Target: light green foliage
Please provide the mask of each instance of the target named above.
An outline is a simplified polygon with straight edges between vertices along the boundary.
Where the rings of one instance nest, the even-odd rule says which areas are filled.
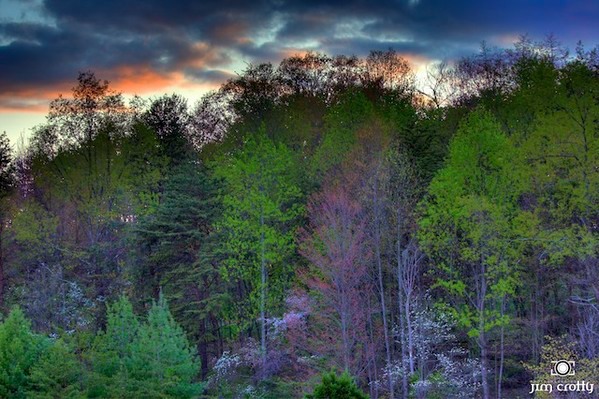
[[[499,314],[496,305],[503,298],[513,295],[518,281],[518,264],[523,245],[523,239],[533,232],[534,220],[529,214],[518,211],[516,201],[522,190],[518,153],[502,133],[498,125],[486,111],[477,110],[468,117],[452,142],[446,166],[437,173],[429,188],[429,199],[423,203],[420,240],[435,263],[438,275],[437,286],[443,288],[455,299],[453,312],[472,337],[479,336],[481,328],[488,330],[497,325],[505,325],[507,320]],[[476,294],[482,295],[473,309],[472,304],[477,302]],[[483,286],[479,286],[482,277],[485,281]]]
[[[572,62],[562,69],[557,77],[554,106],[538,116],[533,132],[522,142],[530,166],[528,170],[532,190],[538,202],[537,209],[544,228],[541,238],[552,264],[561,264],[566,256],[582,259],[596,254],[597,242],[597,234],[593,232],[593,221],[598,216],[599,199],[599,127],[596,122],[599,117],[599,108],[596,103],[599,96],[599,83],[591,70],[580,62]]]
[[[53,242],[56,238],[56,232],[59,222],[57,217],[51,214],[36,202],[31,200],[29,201],[24,201],[13,216],[12,224],[13,240],[25,251],[22,251],[23,261],[42,258],[49,242]]]
[[[22,311],[17,307],[12,310],[6,319],[0,325],[0,397],[18,399],[27,397],[26,390],[29,383],[31,370],[34,365],[47,344],[46,340],[39,336],[32,333],[29,322],[25,317]]]
[[[555,376],[551,375],[552,363],[561,360],[574,361],[575,380],[592,382],[599,373],[599,358],[585,358],[579,351],[578,342],[572,340],[569,336],[555,337],[546,336],[544,345],[541,350],[541,358],[539,364],[524,364],[525,368],[534,376],[530,383],[540,384],[557,383],[562,382],[568,377]],[[550,399],[556,397],[547,392],[537,392],[534,398],[543,399]],[[579,392],[575,397],[591,397]],[[595,383],[595,393],[597,388]]]
[[[345,371],[340,377],[333,371],[323,374],[321,384],[317,385],[313,393],[305,396],[306,399],[368,399],[368,396],[359,389],[350,375]]]
[[[297,183],[297,171],[293,155],[287,147],[281,144],[275,144],[261,131],[249,139],[241,150],[229,158],[219,160],[215,170],[215,176],[225,181],[225,192],[223,196],[223,216],[217,227],[222,235],[222,248],[226,257],[221,268],[222,276],[228,281],[239,283],[239,287],[247,287],[247,291],[239,292],[236,316],[243,325],[254,320],[260,308],[260,297],[262,288],[266,290],[266,308],[273,312],[282,306],[284,292],[289,286],[293,271],[290,258],[295,252],[294,234],[298,219],[304,210],[301,204],[302,194]],[[263,261],[266,269],[267,283],[264,288],[261,282],[261,266]]]
[[[36,129],[28,146],[14,159],[6,134],[0,134],[0,310],[20,303],[0,325],[0,398],[198,398],[202,387],[197,378],[208,381],[204,397],[292,398],[308,392],[314,370],[330,363],[343,340],[321,303],[344,306],[333,298],[337,281],[326,287],[314,279],[328,270],[311,272],[307,255],[296,246],[308,225],[304,207],[311,192],[328,192],[336,184],[345,184],[369,216],[360,251],[378,262],[346,262],[343,267],[379,284],[359,292],[350,305],[359,311],[350,328],[356,361],[353,377],[328,372],[310,398],[366,398],[357,387],[371,387],[378,397],[390,396],[389,389],[411,397],[516,397],[515,387],[532,375],[535,382],[548,382],[551,361],[565,357],[577,361],[577,379],[592,379],[598,372],[599,230],[599,48],[567,58],[552,37],[545,46],[523,38],[512,51],[490,50],[455,63],[455,71],[441,66],[429,78],[436,108],[428,107],[413,86],[407,64],[393,52],[374,52],[367,59],[310,54],[285,60],[278,69],[269,63],[252,66],[201,102],[191,116],[184,99],[176,94],[152,101],[148,108],[126,108],[122,98],[90,72],[82,73],[72,99],[61,97],[52,102],[47,123]],[[419,314],[430,302],[457,322],[446,330]],[[150,309],[147,318],[137,317],[134,309]],[[318,286],[318,295],[305,291]]]
[[[106,330],[99,332],[95,340],[93,357],[92,362],[94,370],[108,377],[115,375],[124,367],[124,359],[130,356],[131,352],[131,345],[137,337],[139,328],[139,322],[133,311],[132,305],[125,297],[121,297],[118,301],[108,306]]]
[[[83,388],[84,384],[85,372],[82,364],[68,346],[63,341],[58,340],[49,347],[45,351],[40,358],[32,368],[30,378],[30,387],[26,397],[33,399],[82,399],[86,397]]]

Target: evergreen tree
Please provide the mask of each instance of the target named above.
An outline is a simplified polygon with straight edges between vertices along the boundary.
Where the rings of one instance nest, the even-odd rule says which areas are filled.
[[[161,294],[158,302],[154,303],[148,314],[147,322],[140,326],[139,334],[131,346],[131,353],[127,363],[130,378],[135,381],[134,385],[136,393],[139,397],[150,398],[192,398],[201,391],[201,385],[193,382],[199,370],[199,365],[195,358],[195,352],[189,344],[182,329],[174,320],[168,309],[167,302]]]
[[[29,383],[32,368],[37,361],[47,342],[41,337],[32,333],[30,323],[25,317],[22,311],[16,306],[10,313],[4,322],[0,326],[0,397],[18,399],[27,397],[26,390]]]
[[[140,255],[136,267],[136,289],[142,301],[150,297],[157,298],[160,287],[169,301],[174,316],[198,343],[198,347],[202,362],[204,376],[207,372],[209,346],[213,346],[217,338],[219,326],[220,311],[225,300],[224,289],[217,267],[214,263],[215,251],[214,230],[212,226],[219,208],[217,192],[217,182],[210,177],[205,167],[189,158],[173,168],[167,178],[162,199],[155,213],[142,219],[136,231]]]
[[[45,350],[37,363],[32,367],[29,383],[30,387],[26,397],[33,399],[82,399],[86,397],[83,389],[84,375],[83,366],[76,356],[63,341],[58,340]]]
[[[321,383],[315,389],[313,393],[305,396],[306,399],[368,399],[368,396],[359,390],[349,373],[345,372],[339,377],[334,371],[330,371],[330,372],[323,374]]]
[[[201,385],[193,382],[198,372],[199,365],[195,358],[195,352],[190,346],[181,327],[176,323],[170,313],[165,299],[161,294],[158,302],[154,303],[145,322],[140,323],[134,314],[131,303],[123,297],[109,308],[106,331],[100,334],[97,338],[92,352],[91,359],[94,371],[90,385],[89,397],[112,398],[185,398],[192,397],[201,390]]]
[[[10,143],[5,131],[0,134],[0,307],[4,302],[5,290],[7,279],[5,267],[4,245],[5,237],[5,225],[8,214],[7,209],[6,198],[12,191],[14,187],[14,168]]]
[[[90,397],[113,398],[124,397],[130,386],[129,375],[126,363],[131,356],[131,347],[138,338],[139,322],[133,311],[132,305],[126,297],[122,297],[117,301],[107,307],[107,319],[106,330],[99,332],[95,339],[94,345],[90,354],[93,373],[90,377],[89,391]]]

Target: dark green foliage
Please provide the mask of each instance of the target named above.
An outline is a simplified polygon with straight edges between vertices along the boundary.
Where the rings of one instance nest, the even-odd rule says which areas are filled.
[[[339,377],[335,371],[330,371],[330,372],[323,374],[321,383],[315,388],[313,393],[305,396],[306,399],[368,399],[368,396],[359,389],[347,371],[340,375]]]
[[[47,348],[31,370],[31,374],[29,378],[29,389],[27,395],[28,398],[37,399],[82,399],[86,397],[84,389],[85,383],[85,372],[83,365],[69,347],[63,341],[59,340],[52,344]]]
[[[25,317],[22,311],[17,307],[12,310],[6,319],[0,325],[0,397],[18,399],[27,397],[26,393],[30,380],[30,374],[44,349],[48,345],[47,341],[40,336],[35,334],[31,330],[30,323]]]
[[[142,219],[135,230],[141,251],[135,275],[139,280],[139,292],[142,300],[157,297],[160,286],[169,287],[181,283],[181,274],[185,274],[184,268],[197,263],[202,251],[202,247],[211,230],[211,224],[217,209],[216,182],[208,176],[206,167],[189,158],[171,170],[164,183],[164,191],[156,211]],[[176,295],[180,297],[184,294],[180,292]]]
[[[328,109],[324,117],[324,133],[319,146],[315,149],[314,154],[310,162],[311,174],[312,179],[321,180],[329,169],[340,164],[351,150],[357,141],[357,134],[361,128],[365,128],[367,123],[372,123],[374,118],[374,107],[372,103],[362,91],[358,90],[350,90],[339,99],[338,103]]]
[[[159,140],[162,152],[169,161],[171,165],[176,165],[185,160],[190,151],[189,145],[187,140],[189,125],[189,116],[187,110],[187,102],[182,96],[175,94],[170,95],[165,95],[153,101],[149,109],[143,116],[144,121],[156,134]]]
[[[151,398],[192,398],[201,391],[201,385],[193,383],[199,370],[199,365],[195,358],[195,350],[191,348],[182,329],[174,320],[168,309],[167,302],[161,295],[158,302],[154,303],[148,314],[146,322],[141,324],[137,336],[131,344],[129,357],[126,361],[127,376],[132,382],[132,387],[138,397]]]
[[[9,215],[10,202],[6,199],[13,191],[15,183],[15,170],[10,143],[5,131],[0,133],[0,307],[3,306],[6,293],[7,278],[8,272],[5,265],[5,245],[6,247],[5,226]]]
[[[199,344],[203,367],[203,373],[207,373],[208,347],[216,342],[219,332],[218,320],[222,309],[228,298],[214,261],[219,257],[215,250],[216,240],[213,224],[220,207],[218,195],[218,182],[209,175],[209,171],[202,165],[191,159],[187,159],[171,169],[167,176],[161,200],[155,212],[143,218],[136,229],[137,258],[133,272],[136,282],[135,287],[138,303],[147,303],[150,298],[157,298],[160,288],[168,299],[174,316]]]
[[[15,183],[14,176],[14,168],[12,152],[9,140],[6,132],[1,132],[0,135],[0,198],[3,198],[9,194]]]
[[[107,398],[135,397],[154,398],[191,398],[201,390],[201,386],[194,382],[200,366],[195,359],[195,351],[191,349],[183,331],[172,318],[164,298],[160,296],[159,300],[152,305],[146,321],[140,323],[134,314],[130,302],[124,297],[108,308],[106,331],[98,335],[90,358],[93,368],[89,391],[90,397]]]

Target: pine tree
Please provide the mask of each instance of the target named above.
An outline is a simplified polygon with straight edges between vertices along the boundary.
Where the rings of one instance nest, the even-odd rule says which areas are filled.
[[[90,355],[93,372],[90,377],[89,390],[91,397],[123,397],[130,387],[129,375],[127,367],[127,361],[131,356],[131,347],[138,338],[139,322],[133,311],[132,305],[126,297],[122,297],[107,308],[107,321],[106,330],[99,332],[96,338]]]
[[[190,398],[199,393],[202,387],[194,381],[199,369],[199,365],[195,358],[195,352],[189,344],[182,329],[174,320],[168,309],[166,300],[161,294],[158,302],[154,303],[148,314],[147,322],[141,325],[137,338],[132,344],[130,357],[127,361],[127,368],[131,379],[135,381],[135,390],[138,397],[151,398]]]
[[[84,377],[83,366],[76,356],[63,341],[58,340],[45,350],[38,362],[31,368],[30,383],[30,387],[26,397],[33,399],[82,399],[86,397],[83,387]]]
[[[106,331],[98,335],[91,356],[94,373],[91,377],[89,396],[105,398],[140,397],[147,398],[188,398],[200,392],[202,386],[193,382],[197,375],[199,366],[195,359],[195,352],[191,347],[182,329],[174,320],[169,310],[165,299],[161,294],[158,302],[154,303],[148,314],[147,321],[140,323],[134,314],[131,303],[124,296],[108,308]]]
[[[213,261],[215,254],[213,223],[219,208],[217,192],[218,184],[209,174],[206,167],[189,158],[172,169],[167,179],[161,201],[155,213],[144,218],[136,229],[137,240],[140,253],[138,264],[135,272],[138,283],[136,289],[142,301],[149,297],[158,298],[158,293],[161,288],[170,305],[175,319],[197,340],[203,368],[203,375],[207,374],[208,350],[217,341],[219,312],[225,299],[223,286],[217,267]]]
[[[0,397],[17,399],[26,398],[26,389],[28,385],[30,372],[34,364],[35,364],[47,343],[43,338],[31,332],[30,322],[25,317],[22,311],[17,307],[12,309],[9,315],[6,319],[0,326]]]

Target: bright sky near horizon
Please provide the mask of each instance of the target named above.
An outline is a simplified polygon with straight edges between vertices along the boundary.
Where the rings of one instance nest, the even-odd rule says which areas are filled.
[[[181,93],[193,104],[203,93],[218,86],[236,72],[241,72],[249,62],[277,62],[287,56],[311,50],[332,54],[365,55],[371,50],[396,49],[418,68],[433,60],[452,59],[475,52],[483,39],[492,45],[509,46],[525,33],[537,41],[551,33],[571,49],[579,39],[589,48],[599,44],[599,2],[580,0],[565,1],[551,0],[509,0],[486,2],[467,0],[387,0],[379,1],[349,0],[342,1],[268,0],[249,3],[241,0],[217,1],[106,0],[101,2],[90,0],[0,0],[0,131],[6,131],[14,144],[21,134],[28,135],[30,128],[44,121],[50,100],[62,93],[68,96],[79,71],[93,70],[99,78],[110,80],[111,87],[129,96],[136,94],[146,97],[173,92]]]

